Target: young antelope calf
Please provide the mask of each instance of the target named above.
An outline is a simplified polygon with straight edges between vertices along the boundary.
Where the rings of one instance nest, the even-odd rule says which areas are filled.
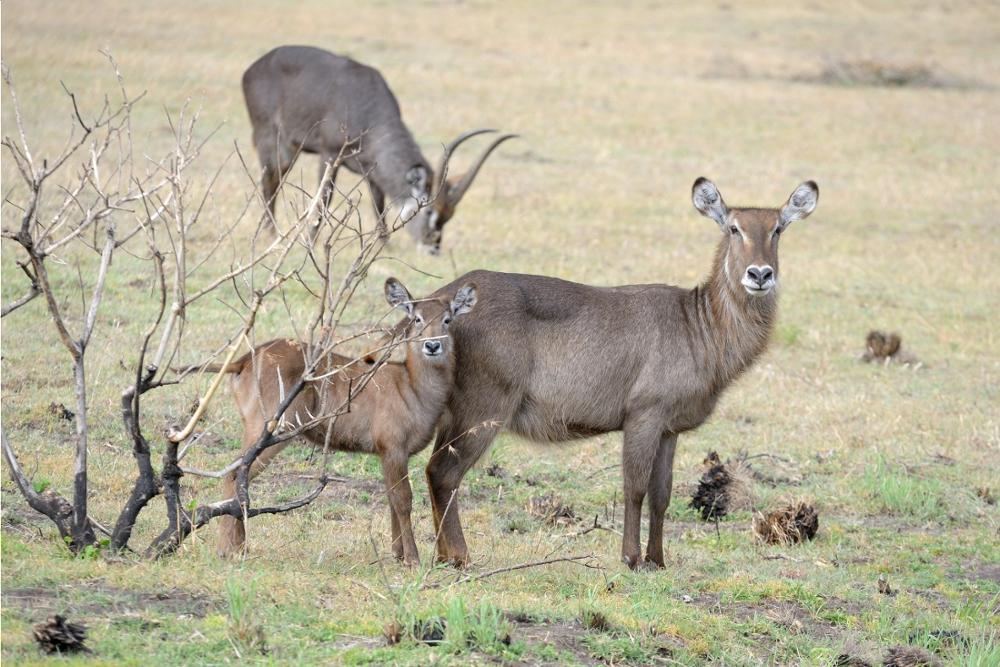
[[[385,282],[385,294],[389,305],[405,309],[408,321],[396,329],[408,338],[405,362],[387,362],[376,370],[363,390],[352,399],[349,410],[332,421],[323,420],[303,433],[311,441],[323,446],[330,432],[329,446],[335,450],[378,454],[380,458],[390,506],[393,553],[407,565],[420,563],[411,525],[411,487],[408,475],[408,458],[428,445],[454,381],[454,351],[447,332],[453,318],[471,311],[477,302],[476,286],[468,282],[449,296],[415,301],[404,286],[393,277]],[[305,344],[280,338],[261,345],[220,371],[234,374],[232,388],[244,423],[243,451],[255,444],[280,405],[283,393],[300,379],[305,371]],[[285,424],[303,424],[342,408],[353,382],[371,369],[347,357],[330,352],[313,375],[321,379],[310,380],[284,413]],[[245,541],[244,521],[227,516],[221,518],[218,552],[227,556],[243,548]],[[288,442],[265,449],[250,470],[250,479],[258,475]],[[236,488],[235,472],[224,477],[223,497],[234,497]]]

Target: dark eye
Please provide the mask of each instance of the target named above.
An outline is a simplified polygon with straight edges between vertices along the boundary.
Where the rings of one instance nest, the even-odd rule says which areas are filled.
[[[446,326],[450,324],[452,320],[451,321],[451,317],[447,317],[447,315],[443,320],[443,324]]]
[[[415,324],[420,325],[422,325],[424,322],[423,318],[419,315],[416,315],[414,319]]]
[[[735,236],[739,234],[739,230],[737,226],[733,225],[731,226],[730,227],[730,233]]]

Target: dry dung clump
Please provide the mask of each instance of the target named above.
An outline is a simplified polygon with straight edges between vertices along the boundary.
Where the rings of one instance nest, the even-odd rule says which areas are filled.
[[[800,501],[773,511],[766,515],[758,515],[753,521],[752,530],[759,540],[767,544],[793,544],[814,538],[818,529],[818,514],[814,507]]]
[[[572,506],[564,504],[553,494],[529,498],[527,509],[529,514],[551,525],[559,524],[563,525],[575,523],[578,519]]]
[[[942,664],[937,658],[925,650],[920,648],[909,646],[897,646],[889,650],[882,664],[886,667],[938,667]]]
[[[876,330],[871,330],[866,337],[866,349],[860,359],[867,363],[879,363],[884,365],[897,364],[918,368],[923,365],[916,356],[902,348],[901,337],[897,332],[888,333]]]
[[[44,622],[37,624],[32,631],[36,641],[40,646],[42,650],[49,654],[57,653],[90,652],[84,643],[86,636],[86,627],[82,624],[69,622],[62,615],[55,615],[50,617]]]
[[[708,454],[702,463],[707,469],[702,476],[690,502],[690,506],[700,512],[702,519],[707,521],[724,517],[730,512],[752,508],[755,498],[752,485],[751,471],[744,462],[727,460],[724,464],[714,450]]]
[[[895,593],[891,587],[886,576],[884,574],[880,574],[877,581],[877,589],[880,594],[890,596],[894,595]]]
[[[986,487],[981,487],[976,489],[976,496],[986,504],[991,506],[996,504],[996,498],[993,494],[990,488]]]

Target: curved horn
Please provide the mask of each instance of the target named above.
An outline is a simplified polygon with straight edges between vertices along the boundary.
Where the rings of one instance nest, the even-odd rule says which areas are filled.
[[[445,180],[446,172],[450,158],[453,153],[463,142],[472,137],[482,134],[495,132],[498,130],[492,129],[478,129],[462,133],[446,146],[439,166],[434,175],[434,182],[432,190],[432,196],[436,196]]]
[[[520,136],[516,134],[506,134],[496,139],[482,154],[477,162],[465,173],[454,187],[450,188],[447,194],[449,199],[449,203],[451,207],[455,207],[462,198],[476,176],[479,170],[489,156],[499,145],[508,140]]]

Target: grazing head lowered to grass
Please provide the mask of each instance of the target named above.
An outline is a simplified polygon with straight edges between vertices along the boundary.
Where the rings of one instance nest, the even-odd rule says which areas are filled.
[[[321,178],[330,164],[331,173],[322,185],[322,205],[329,207],[339,164],[364,177],[369,185],[376,215],[384,233],[385,197],[401,208],[400,217],[421,248],[434,255],[439,252],[443,229],[487,158],[501,143],[517,135],[503,135],[494,140],[466,172],[453,178],[445,178],[452,153],[469,138],[495,130],[481,129],[463,133],[445,147],[438,169],[433,171],[402,119],[398,102],[381,74],[376,69],[318,48],[306,46],[283,46],[273,49],[253,63],[243,75],[242,86],[253,130],[253,141],[263,169],[261,188],[270,213],[268,224],[273,231],[276,190],[300,153],[316,153],[321,157]]]
[[[408,458],[424,448],[430,440],[453,381],[454,349],[448,332],[453,322],[476,307],[477,289],[474,283],[466,282],[448,294],[415,301],[399,281],[390,277],[385,284],[385,295],[389,304],[405,311],[407,318],[395,330],[407,340],[406,362],[387,362],[373,371],[367,359],[353,359],[327,351],[312,375],[284,412],[278,428],[308,425],[303,434],[309,440],[336,450],[377,454],[380,458],[390,506],[393,553],[408,565],[420,562],[410,520],[412,496],[408,472]],[[306,372],[307,344],[282,338],[262,344],[225,368],[213,367],[212,371],[233,373],[232,388],[244,424],[243,451],[253,446],[277,413],[286,393]],[[244,521],[226,515],[220,518],[218,552],[226,556],[243,548],[245,541]],[[250,469],[250,478],[256,476],[290,442],[285,441],[264,450]],[[224,477],[223,493],[228,499],[236,493],[236,472]],[[356,383],[369,373],[374,374],[358,393]]]
[[[702,284],[690,289],[659,284],[595,287],[542,276],[473,271],[435,293],[444,296],[470,280],[479,286],[483,305],[454,327],[457,363],[454,387],[439,427],[434,451],[447,448],[448,456],[431,456],[427,471],[438,538],[438,559],[464,565],[468,558],[456,493],[463,476],[488,447],[501,427],[538,442],[559,442],[620,430],[624,431],[623,460],[625,516],[621,558],[633,569],[640,564],[640,516],[643,499],[649,497],[650,527],[646,561],[663,566],[662,526],[671,491],[673,458],[678,434],[696,428],[710,416],[721,393],[764,351],[775,322],[779,280],[778,239],[793,221],[805,218],[817,207],[818,187],[811,181],[800,184],[781,208],[729,208],[714,183],[700,177],[691,188],[694,207],[717,224],[721,233],[710,274]]]

